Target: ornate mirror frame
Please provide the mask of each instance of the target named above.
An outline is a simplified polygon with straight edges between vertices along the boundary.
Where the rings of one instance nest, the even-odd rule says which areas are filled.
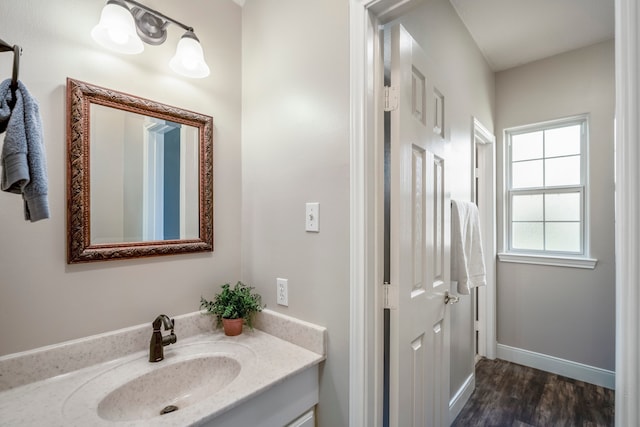
[[[213,251],[213,121],[212,117],[170,106],[142,98],[67,78],[67,264],[87,262],[199,252]],[[90,107],[92,103],[191,126],[198,128],[199,149],[199,238],[186,240],[172,240],[107,244],[91,244],[90,179]]]

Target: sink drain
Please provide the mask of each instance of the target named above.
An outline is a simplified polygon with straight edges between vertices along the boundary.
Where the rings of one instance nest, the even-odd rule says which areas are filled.
[[[160,415],[164,415],[169,413],[177,411],[180,408],[177,406],[173,405],[169,405],[165,407],[160,411]]]

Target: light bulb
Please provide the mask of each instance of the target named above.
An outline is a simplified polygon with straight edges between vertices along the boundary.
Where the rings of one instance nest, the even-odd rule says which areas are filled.
[[[101,12],[101,17],[99,22],[93,29],[91,33],[93,39],[105,48],[121,53],[128,54],[136,54],[142,52],[144,48],[143,44],[136,32],[134,19],[129,10],[122,0],[109,0]]]
[[[174,57],[170,61],[169,65],[173,71],[184,76],[194,78],[202,78],[206,77],[210,74],[210,70],[205,61],[202,47],[194,33],[188,30],[182,37],[178,43]]]
[[[128,39],[129,36],[123,31],[119,28],[109,28],[108,31],[109,38],[114,42],[119,45],[123,45],[127,43]]]

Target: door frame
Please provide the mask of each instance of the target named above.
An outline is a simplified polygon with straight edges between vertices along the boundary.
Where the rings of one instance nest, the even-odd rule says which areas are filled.
[[[478,355],[492,359],[496,358],[497,349],[496,328],[496,235],[496,137],[476,117],[472,117],[472,141],[471,145],[472,161],[472,169],[477,167],[477,171],[472,171],[472,185],[473,202],[479,206],[486,272],[486,286],[477,288],[475,305],[478,309],[479,314],[476,329],[478,333]],[[476,175],[480,180],[480,188],[476,189]],[[475,347],[476,337],[473,337]]]
[[[394,18],[417,4],[421,0],[349,0],[350,40],[350,296],[349,425],[353,427],[381,426],[382,390],[381,295],[380,266],[376,257],[381,247],[381,203],[378,190],[382,182],[377,151],[381,135],[380,104],[381,76],[378,64],[379,56],[378,25]],[[636,284],[640,282],[640,271],[635,263],[640,256],[640,173],[637,167],[640,162],[640,123],[636,120],[640,113],[640,25],[640,8],[635,0],[615,0],[616,32],[616,56],[615,63],[616,85],[616,255],[616,426],[640,425],[640,408],[637,404],[640,394],[640,336],[636,327],[640,322],[640,292]]]
[[[383,306],[382,302],[383,266],[380,261],[383,257],[383,190],[384,186],[383,151],[383,109],[381,92],[384,85],[379,26],[399,16],[423,0],[349,0],[350,32],[350,344],[349,367],[349,426],[382,426],[383,372]]]
[[[636,0],[615,0],[616,39],[615,46],[616,105],[615,110],[616,158],[615,238],[616,256],[616,379],[615,410],[616,426],[640,425],[640,409],[638,405],[640,398],[640,336],[638,332],[640,299],[640,270],[636,264],[640,254],[640,173],[638,169],[640,162],[640,124],[637,119],[640,114],[640,7]]]

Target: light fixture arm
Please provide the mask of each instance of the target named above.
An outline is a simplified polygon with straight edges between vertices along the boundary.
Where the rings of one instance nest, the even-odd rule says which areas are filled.
[[[210,74],[210,70],[204,58],[204,53],[199,41],[192,27],[186,25],[135,0],[107,0],[101,14],[100,21],[92,30],[92,37],[102,46],[120,53],[129,54],[137,54],[144,50],[144,43],[157,46],[163,44],[167,38],[167,28],[170,24],[174,24],[185,30],[177,45],[176,52],[169,63],[170,68],[177,73],[187,77],[196,78],[204,78]]]
[[[165,29],[169,22],[179,26],[187,31],[194,31],[193,27],[190,27],[174,19],[138,2],[134,0],[122,0],[126,3],[132,4],[136,7],[145,11],[165,21]]]

